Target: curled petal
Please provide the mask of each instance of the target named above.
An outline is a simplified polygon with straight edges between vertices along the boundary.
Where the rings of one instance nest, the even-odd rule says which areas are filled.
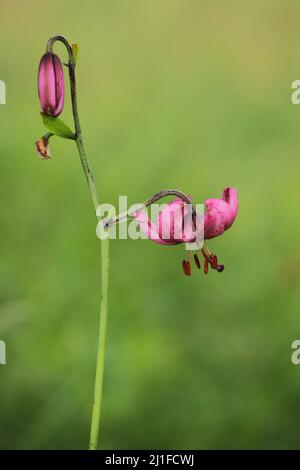
[[[225,202],[219,199],[210,199],[205,202],[206,211],[204,217],[204,238],[208,239],[216,237],[222,234],[225,229],[224,212],[227,213],[227,210],[231,211]]]
[[[203,215],[198,213],[194,214],[191,206],[184,205],[184,209],[183,230],[183,235],[182,242],[187,243],[194,243],[198,238],[198,241],[203,240],[204,230],[203,231],[204,225],[204,220]]]
[[[179,197],[166,205],[160,212],[158,218],[158,229],[159,237],[164,240],[170,242],[170,241],[180,243],[182,239],[183,235],[183,207],[184,203]]]
[[[138,222],[141,229],[144,234],[151,240],[159,244],[168,245],[173,245],[179,243],[169,240],[165,240],[160,237],[158,230],[156,225],[152,223],[151,219],[148,216],[144,211],[137,211],[134,215],[135,220]]]
[[[169,240],[173,243],[190,243],[195,241],[196,237],[196,230],[200,229],[200,225],[199,223],[195,225],[193,218],[192,206],[187,204],[179,198],[177,198],[166,205],[160,212],[158,218],[158,230],[160,238],[165,240]]]
[[[205,239],[208,239],[216,237],[220,235],[232,225],[236,217],[238,210],[238,197],[237,192],[235,188],[227,188],[223,190],[222,199],[209,199],[205,201],[206,212],[204,216],[204,231]]]
[[[222,199],[226,202],[227,202],[230,207],[232,212],[231,217],[228,221],[227,226],[226,224],[226,229],[230,227],[233,223],[237,215],[238,209],[238,194],[236,189],[234,188],[229,187],[224,189],[222,195]]]

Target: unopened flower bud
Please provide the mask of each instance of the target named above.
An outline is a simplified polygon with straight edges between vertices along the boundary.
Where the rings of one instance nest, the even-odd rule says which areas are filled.
[[[64,96],[65,92],[63,68],[60,60],[58,56],[51,52],[47,52],[42,58],[40,62],[38,74],[38,90],[41,106],[41,110],[46,114],[53,117],[56,117],[61,114],[64,104]]]

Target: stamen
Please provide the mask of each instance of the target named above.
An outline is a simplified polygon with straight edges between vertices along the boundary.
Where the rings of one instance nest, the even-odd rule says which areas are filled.
[[[198,254],[194,254],[194,259],[196,266],[200,271],[201,268],[200,261],[197,255]]]
[[[209,267],[209,263],[207,259],[205,259],[204,266],[204,273],[207,274],[208,272]]]
[[[189,261],[187,260],[183,260],[182,263],[182,267],[183,271],[186,276],[191,276],[191,266]]]
[[[218,264],[217,263],[217,256],[213,255],[211,255],[209,261],[213,269],[217,269]]]
[[[186,261],[186,267],[188,275],[189,276],[191,276],[191,266],[190,261]]]
[[[217,256],[212,253],[211,253],[206,244],[204,244],[202,250],[201,250],[205,260],[205,262],[209,263],[211,265],[212,269],[219,271],[217,272],[222,272],[224,269],[224,265],[222,264],[218,264],[218,260]]]
[[[183,271],[186,276],[188,275],[186,264],[186,260],[183,260],[182,263],[182,267]]]

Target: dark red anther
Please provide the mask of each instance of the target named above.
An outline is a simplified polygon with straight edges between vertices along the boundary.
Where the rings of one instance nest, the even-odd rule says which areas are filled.
[[[204,273],[206,274],[208,273],[209,263],[207,259],[205,257],[204,268]]]
[[[191,276],[191,266],[189,261],[186,261],[186,267],[188,276]]]
[[[183,271],[186,276],[188,275],[186,264],[186,260],[183,260],[182,263],[182,267]]]
[[[211,255],[210,258],[210,263],[213,269],[217,269],[218,264],[218,260],[216,255]]]
[[[207,261],[213,268],[213,266],[215,263],[215,255],[211,254],[208,254],[204,251],[202,251],[204,257]]]
[[[197,268],[200,269],[201,269],[200,261],[197,255],[198,254],[194,254],[194,260]]]
[[[205,261],[204,267],[204,271],[207,275],[208,269],[209,264],[213,270],[217,270],[218,272],[222,272],[224,269],[224,265],[220,264],[218,264],[218,260],[217,256],[211,253],[207,254],[203,249],[202,251]]]

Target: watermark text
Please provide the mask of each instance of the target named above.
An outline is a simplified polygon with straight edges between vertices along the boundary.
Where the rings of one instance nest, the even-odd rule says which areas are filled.
[[[0,104],[6,104],[6,85],[4,81],[2,80],[0,80]]]
[[[0,365],[5,365],[6,363],[6,345],[4,341],[0,340]]]

